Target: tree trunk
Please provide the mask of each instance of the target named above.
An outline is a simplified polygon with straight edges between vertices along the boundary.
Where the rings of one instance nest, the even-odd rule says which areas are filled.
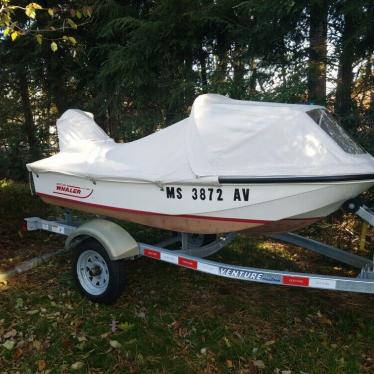
[[[208,81],[207,76],[206,57],[206,52],[201,48],[199,52],[200,71],[201,77],[201,81],[202,89],[203,93],[207,92]]]
[[[251,61],[251,68],[250,66],[251,71],[251,75],[249,81],[249,88],[250,96],[253,97],[257,94],[256,86],[257,84],[257,65],[255,60],[254,57]]]
[[[231,62],[233,70],[233,82],[234,86],[232,90],[233,98],[241,99],[246,92],[246,86],[244,77],[246,72],[245,65],[243,58],[244,53],[245,49],[239,45],[235,45],[235,50],[233,51],[232,62]]]
[[[18,79],[19,83],[19,87],[24,118],[24,127],[30,151],[30,156],[32,162],[40,158],[40,152],[36,136],[36,132],[32,111],[29,94],[29,87],[27,77],[27,71],[25,67],[21,67],[17,72]]]
[[[215,74],[214,74],[216,78],[216,82],[215,83],[221,84],[225,82],[227,77],[228,58],[227,53],[228,51],[227,46],[223,37],[219,36],[217,39],[216,54],[217,61]]]
[[[65,99],[67,95],[65,88],[65,81],[63,76],[61,72],[61,67],[58,62],[52,60],[55,58],[48,55],[45,60],[46,60],[46,82],[48,91],[53,98],[54,104],[55,104],[60,115],[66,110],[69,109]]]
[[[310,19],[309,42],[310,43],[309,52],[308,82],[309,100],[314,103],[317,104],[325,105],[326,99],[326,70],[327,48],[327,28],[328,6],[327,0],[310,0],[310,4],[309,8],[310,14]]]
[[[353,73],[352,69],[354,60],[354,52],[353,54],[354,46],[354,21],[351,14],[345,13],[344,16],[344,26],[341,38],[341,44],[342,48],[339,63],[337,87],[335,105],[335,112],[341,117],[346,117],[350,115],[352,111],[352,95]]]

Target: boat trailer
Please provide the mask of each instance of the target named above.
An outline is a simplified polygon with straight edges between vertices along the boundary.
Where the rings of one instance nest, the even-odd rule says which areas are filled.
[[[71,213],[66,213],[64,220],[58,221],[47,220],[36,217],[25,218],[28,231],[43,230],[68,236],[64,247],[73,250],[73,275],[78,287],[88,298],[96,302],[110,304],[116,301],[123,288],[123,260],[133,259],[142,256],[210,274],[222,277],[266,284],[290,286],[374,294],[374,259],[365,258],[293,233],[271,235],[270,238],[301,247],[310,250],[359,269],[361,273],[355,278],[291,272],[239,266],[222,263],[205,259],[230,244],[237,234],[229,233],[215,237],[210,243],[204,242],[209,236],[182,233],[155,245],[136,242],[127,231],[114,222],[104,219],[95,219],[79,225],[73,223]],[[354,209],[355,214],[374,227],[374,212],[363,204]],[[181,243],[180,249],[166,249],[177,242]]]

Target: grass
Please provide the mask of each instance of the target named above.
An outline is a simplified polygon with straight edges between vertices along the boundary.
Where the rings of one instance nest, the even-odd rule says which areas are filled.
[[[127,263],[127,290],[114,306],[102,306],[89,302],[78,293],[71,280],[69,255],[62,255],[31,271],[13,278],[7,285],[0,286],[0,373],[192,373],[308,373],[368,373],[374,371],[374,296],[261,285],[219,278],[143,258]],[[227,262],[316,272],[327,271],[326,261],[321,262],[321,257],[283,245],[257,239],[238,238],[228,248],[216,255],[217,259]],[[59,245],[54,237],[44,233],[29,233],[21,238],[14,226],[22,215],[41,215],[54,213],[51,209],[30,198],[24,185],[14,184],[7,187],[7,196],[14,194],[11,207],[6,207],[8,200],[0,199],[0,206],[9,213],[5,222],[1,221],[2,240],[13,238],[19,248],[23,248],[27,252],[30,245],[42,241],[40,250]],[[130,224],[125,225],[138,240],[152,243],[161,239],[163,232]],[[334,273],[345,274],[351,270],[328,261]],[[319,227],[314,225],[310,233],[320,235]],[[324,230],[336,230],[337,220]],[[12,206],[22,200],[23,211]],[[4,347],[9,341],[14,343],[14,347]]]

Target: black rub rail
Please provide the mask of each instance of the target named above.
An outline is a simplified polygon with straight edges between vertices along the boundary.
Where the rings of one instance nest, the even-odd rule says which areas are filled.
[[[282,176],[258,177],[236,176],[222,176],[218,177],[219,183],[224,184],[253,184],[260,183],[258,184],[271,183],[319,183],[334,182],[357,181],[366,181],[374,180],[374,173],[372,174],[362,174],[346,175],[324,176]]]

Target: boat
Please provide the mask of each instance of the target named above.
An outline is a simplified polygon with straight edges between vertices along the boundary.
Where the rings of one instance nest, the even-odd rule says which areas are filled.
[[[76,109],[67,110],[57,121],[59,152],[51,157],[27,164],[36,194],[46,203],[163,229],[185,233],[208,234],[239,232],[250,234],[268,234],[293,231],[320,220],[339,209],[347,201],[356,197],[374,185],[374,158],[353,141],[327,109],[321,106],[301,104],[286,104],[235,100],[217,94],[206,94],[197,97],[187,118],[141,139],[127,143],[116,143],[95,122],[92,114]]]

